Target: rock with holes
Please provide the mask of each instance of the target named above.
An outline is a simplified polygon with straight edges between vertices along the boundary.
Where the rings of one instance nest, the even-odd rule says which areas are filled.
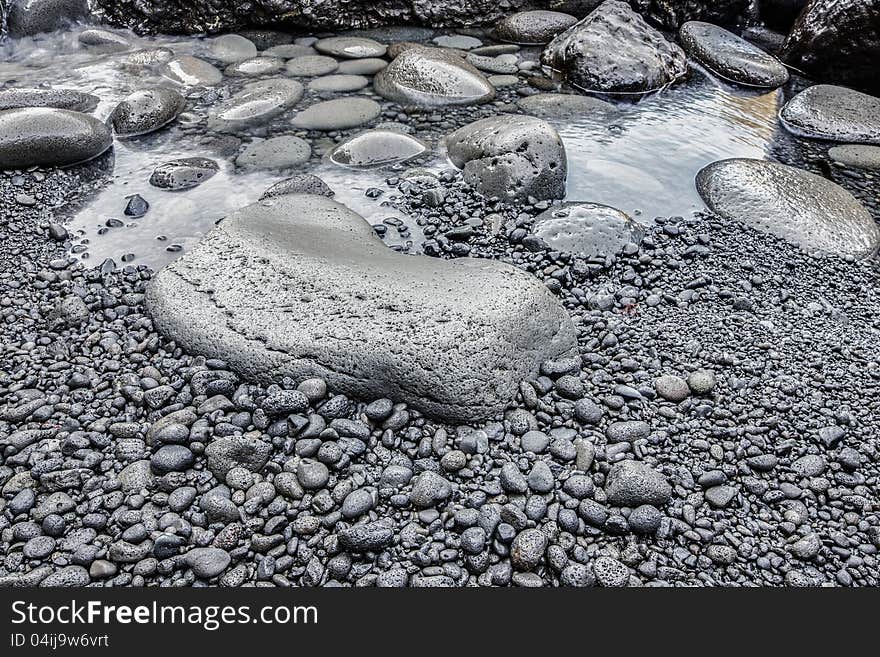
[[[156,131],[176,119],[185,107],[186,99],[176,90],[161,87],[136,92],[128,96],[119,103],[111,114],[110,119],[116,134],[120,136],[136,136]]]
[[[89,5],[88,0],[9,0],[6,18],[6,25],[9,35],[13,37],[28,36],[56,30],[89,15]],[[0,10],[4,9],[0,3]]]
[[[843,87],[832,85],[814,85],[799,93],[781,109],[780,118],[784,126],[790,131],[801,136],[839,142],[880,144],[880,98]]]
[[[697,178],[697,190],[710,209],[726,218],[742,222],[764,232],[773,234],[800,246],[806,251],[857,257],[864,257],[875,253],[880,245],[880,231],[868,211],[846,190],[823,177],[795,168],[765,161],[744,159],[731,159],[713,163],[699,172]]]
[[[688,54],[717,75],[738,84],[757,87],[774,88],[784,85],[789,79],[788,71],[778,59],[742,38],[718,26],[698,21],[690,21],[683,25],[679,33],[680,41]]]
[[[664,35],[649,25],[625,3],[618,0],[607,0],[582,20],[553,39],[540,55],[544,64],[562,73],[571,84],[586,90],[621,93],[643,93],[661,88],[683,77],[687,71],[686,56],[679,46],[667,40]]]
[[[639,243],[643,235],[641,227],[622,211],[609,206],[586,202],[569,202],[548,209],[537,216],[533,224],[532,233],[543,241],[551,250],[578,254],[590,260],[602,260],[620,253],[629,243]]]
[[[494,99],[495,89],[481,72],[461,58],[440,49],[417,46],[404,51],[375,76],[373,86],[377,93],[390,100],[403,105],[426,106],[430,107],[454,105],[466,105],[484,103]]]
[[[325,196],[285,195],[258,202],[227,217],[187,255],[158,272],[146,294],[148,310],[160,332],[192,352],[222,359],[245,379],[267,382],[286,376],[299,380],[320,377],[342,394],[372,399],[386,397],[408,403],[422,412],[456,422],[471,422],[499,413],[516,394],[520,381],[536,374],[542,361],[574,353],[577,335],[565,310],[540,281],[520,270],[499,262],[462,258],[451,260],[405,256],[386,247],[363,218]]]
[[[99,98],[91,94],[71,89],[25,88],[11,88],[0,91],[0,110],[15,109],[30,107],[44,107],[62,109],[80,112],[90,112],[98,105]]]
[[[448,154],[454,165],[464,170],[465,180],[483,195],[500,197],[508,200],[525,199],[531,196],[538,199],[564,198],[567,172],[566,153],[561,139],[556,131],[549,123],[535,117],[512,115],[501,115],[483,119],[464,126],[447,137]]]

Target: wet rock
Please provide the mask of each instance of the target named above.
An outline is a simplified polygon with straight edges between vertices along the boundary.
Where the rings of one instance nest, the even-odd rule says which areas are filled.
[[[871,170],[873,171],[880,170],[880,146],[860,145],[845,145],[832,147],[828,153],[829,159],[838,164],[849,168]]]
[[[263,201],[224,219],[194,250],[160,272],[147,291],[147,306],[160,331],[192,351],[223,359],[245,379],[271,379],[280,371],[299,380],[319,376],[341,393],[374,399],[384,397],[405,401],[425,413],[467,422],[499,411],[517,392],[520,380],[536,372],[540,362],[569,354],[573,347],[573,329],[565,312],[539,281],[505,264],[461,258],[451,261],[403,256],[387,248],[362,218],[327,198],[310,195],[286,195]],[[372,348],[377,342],[395,344],[394,354]]]
[[[809,0],[758,0],[758,9],[761,20],[770,28],[781,32],[786,35],[789,32],[798,16],[808,4]]]
[[[33,107],[42,107],[62,109],[80,112],[91,112],[97,105],[100,100],[97,96],[71,89],[23,88],[11,88],[0,91],[0,111],[10,109]]]
[[[289,75],[301,77],[312,77],[324,75],[332,73],[338,68],[338,63],[334,58],[321,55],[308,55],[289,60],[286,65],[286,70]]]
[[[337,164],[354,167],[364,167],[375,166],[407,161],[425,153],[428,149],[428,145],[416,138],[406,134],[390,130],[375,129],[361,133],[339,144],[330,154],[330,160]]]
[[[641,93],[658,89],[683,77],[687,71],[686,57],[680,47],[669,41],[620,0],[607,0],[585,18],[552,40],[543,51],[541,59],[544,64],[562,73],[571,84],[586,90],[623,93]]]
[[[403,105],[435,107],[451,105],[466,105],[484,103],[494,99],[495,90],[482,73],[462,59],[438,49],[418,47],[404,51],[374,77],[374,90],[385,98]]]
[[[539,93],[519,99],[516,105],[525,113],[540,118],[549,120],[560,119],[575,119],[586,116],[590,116],[597,112],[605,112],[614,111],[614,106],[602,100],[589,96],[575,94],[555,93]]]
[[[146,200],[138,194],[134,194],[134,195],[127,197],[127,203],[123,213],[127,216],[134,218],[142,218],[148,211],[150,206]]]
[[[329,197],[334,195],[333,190],[320,178],[312,174],[305,173],[296,175],[276,183],[267,189],[260,198],[260,200],[288,194],[313,194],[327,196]]]
[[[632,7],[652,23],[667,29],[677,29],[685,22],[693,20],[701,20],[721,25],[731,25],[737,23],[747,12],[751,0],[629,0]]]
[[[601,259],[620,253],[628,243],[638,243],[642,237],[642,229],[628,215],[614,208],[598,204],[582,202],[567,202],[542,212],[535,218],[532,233],[543,241],[550,249],[579,254],[590,260]]]
[[[276,57],[284,59],[292,59],[305,56],[318,54],[311,46],[307,45],[291,43],[279,44],[264,50],[262,55],[269,57]]]
[[[339,541],[344,548],[353,552],[379,551],[392,544],[394,537],[394,530],[385,522],[380,520],[368,523],[355,525],[342,529],[339,533]]]
[[[577,18],[569,14],[559,12],[542,10],[533,10],[514,13],[501,21],[495,27],[494,36],[501,41],[527,45],[543,45],[548,43],[557,35],[578,22]]]
[[[184,55],[166,62],[161,69],[162,75],[171,80],[186,86],[203,86],[208,87],[217,85],[222,81],[223,75],[215,66],[201,59],[188,55]]]
[[[356,91],[362,89],[368,85],[369,81],[366,77],[359,75],[328,75],[319,77],[312,80],[308,83],[308,88],[314,91],[335,93],[349,91]]]
[[[692,21],[684,24],[680,29],[679,37],[683,47],[688,54],[720,77],[742,85],[770,88],[774,88],[784,85],[789,79],[789,72],[778,59],[738,36],[718,26],[702,22]]]
[[[449,135],[446,140],[449,156],[454,165],[464,170],[465,181],[485,196],[496,196],[510,200],[531,197],[539,199],[564,198],[567,172],[567,162],[564,146],[557,132],[549,123],[533,117],[510,115],[501,115],[483,119],[467,125]]]
[[[124,64],[133,67],[152,67],[167,63],[174,59],[174,53],[171,49],[163,47],[156,47],[136,50],[126,55],[124,59]]]
[[[880,231],[869,213],[848,191],[824,178],[808,172],[779,164],[756,160],[732,159],[717,162],[701,170],[697,176],[697,190],[710,209],[728,219],[743,222],[763,232],[770,233],[800,246],[807,251],[862,257],[873,254],[880,245]]]
[[[375,58],[365,58],[363,59],[349,60],[340,62],[336,72],[340,74],[351,75],[373,75],[385,68],[388,64],[387,60]]]
[[[235,159],[236,166],[247,168],[270,169],[283,169],[295,167],[303,164],[311,158],[311,148],[308,142],[298,137],[290,135],[278,136],[249,144]]]
[[[874,93],[880,93],[880,78],[877,74],[877,62],[880,58],[880,0],[812,0],[798,18],[787,38],[780,53],[782,60],[818,80],[863,88]]]
[[[612,466],[608,474],[605,489],[609,502],[618,506],[635,507],[645,504],[656,506],[662,506],[670,500],[672,493],[672,489],[664,476],[646,463],[632,460],[624,460]]]
[[[6,28],[10,36],[15,37],[29,36],[56,30],[78,20],[86,18],[89,14],[89,7],[88,0],[10,0],[6,17]]]
[[[349,36],[323,38],[315,42],[313,47],[320,53],[334,57],[354,59],[383,57],[386,52],[386,46],[374,40],[368,38]]]
[[[0,111],[0,168],[18,168],[36,165],[67,165],[92,159],[105,152],[112,144],[112,135],[106,125],[89,115],[68,110],[49,108],[20,108]]]
[[[677,403],[685,400],[690,394],[690,389],[686,381],[680,377],[673,375],[665,375],[654,380],[654,386],[657,393],[663,399]]]
[[[218,163],[206,158],[196,157],[192,158],[185,158],[161,164],[154,169],[149,181],[152,186],[162,189],[175,190],[183,190],[198,186],[215,175],[219,169]]]
[[[177,118],[184,108],[186,103],[185,98],[175,90],[166,88],[156,88],[136,92],[128,96],[117,105],[110,116],[110,120],[117,135],[124,136],[137,136],[158,130]]]
[[[302,85],[297,81],[278,78],[247,84],[244,89],[216,109],[209,119],[209,128],[226,132],[235,132],[265,123],[298,103],[304,92]]]
[[[130,49],[131,43],[126,37],[107,30],[97,29],[88,29],[81,32],[78,37],[78,41],[85,46],[101,51],[114,52],[124,51]]]
[[[215,38],[210,41],[210,57],[226,64],[231,64],[253,58],[257,56],[257,49],[253,42],[242,36],[235,34],[226,34]]]
[[[843,87],[830,85],[814,85],[799,93],[781,109],[780,118],[784,126],[793,133],[806,137],[844,142],[880,144],[880,98]]]
[[[238,76],[253,77],[269,75],[279,72],[286,66],[283,58],[259,56],[251,58],[232,64],[225,69],[225,74],[229,76]]]
[[[294,127],[307,130],[329,131],[346,129],[360,126],[373,120],[381,114],[381,105],[368,98],[354,96],[320,102],[310,106],[301,111],[290,121]]]

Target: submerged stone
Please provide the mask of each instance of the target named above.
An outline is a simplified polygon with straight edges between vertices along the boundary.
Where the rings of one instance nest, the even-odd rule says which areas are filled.
[[[740,222],[798,245],[806,251],[857,257],[864,257],[875,253],[880,245],[880,231],[868,211],[846,190],[823,177],[792,167],[759,160],[731,159],[714,163],[700,171],[697,177],[697,189],[709,208],[723,217]]]
[[[552,40],[543,51],[541,58],[544,64],[562,73],[571,84],[586,90],[620,93],[643,93],[659,89],[685,76],[687,69],[686,56],[679,46],[669,41],[658,31],[649,25],[625,3],[618,0],[607,0],[582,20]]]
[[[539,238],[552,250],[578,254],[590,260],[600,259],[619,254],[628,243],[638,243],[641,239],[643,231],[627,214],[613,207],[589,202],[568,202],[544,211],[535,218],[532,233]]]
[[[71,89],[21,88],[11,88],[0,91],[0,111],[4,110],[31,107],[45,107],[70,110],[80,112],[89,112],[97,107],[99,100],[97,96]]]
[[[325,196],[285,195],[262,201],[228,216],[187,255],[157,273],[147,292],[147,307],[158,329],[188,351],[222,359],[244,379],[267,382],[287,375],[297,380],[320,377],[342,394],[371,399],[386,397],[405,402],[427,414],[458,422],[475,421],[500,412],[516,393],[521,380],[535,375],[541,362],[574,353],[577,335],[565,310],[540,281],[520,270],[500,262],[462,258],[447,260],[402,255],[386,247],[363,218]]]
[[[222,81],[222,73],[210,63],[192,56],[184,55],[167,62],[162,67],[161,71],[164,76],[173,81],[186,86],[215,86]]]
[[[285,64],[283,59],[276,57],[271,57],[260,56],[251,58],[232,64],[225,69],[225,74],[231,76],[255,77],[277,73],[284,68]]]
[[[386,52],[386,46],[372,39],[359,37],[340,36],[321,39],[314,44],[314,49],[323,54],[332,56],[352,59],[369,58],[376,58],[384,56]]]
[[[320,55],[310,55],[295,58],[288,61],[286,65],[286,70],[289,75],[300,77],[312,77],[324,75],[334,72],[338,67],[338,62],[331,57]]]
[[[249,83],[243,90],[217,108],[209,120],[209,127],[215,130],[234,132],[247,128],[263,124],[296,104],[303,96],[303,87],[298,81],[281,78]]]
[[[780,118],[783,124],[789,131],[802,136],[833,141],[880,144],[880,98],[843,87],[831,85],[814,85],[799,93],[781,109]]]
[[[256,47],[253,42],[246,38],[236,34],[226,34],[213,39],[210,44],[210,57],[226,64],[231,64],[256,57],[258,52]]]
[[[464,105],[483,103],[493,99],[496,91],[482,73],[461,58],[435,48],[415,47],[401,53],[374,78],[374,87],[377,93],[389,100],[405,105],[425,106]]]
[[[199,185],[214,176],[219,169],[217,163],[210,159],[198,157],[180,159],[164,163],[155,168],[149,181],[151,185],[163,189],[174,190],[185,190]]]
[[[320,177],[307,173],[302,174],[298,174],[274,184],[265,191],[260,198],[260,200],[290,194],[312,194],[332,197],[335,193]]]
[[[463,169],[465,181],[485,196],[495,196],[508,200],[525,199],[531,196],[538,199],[564,198],[567,172],[567,161],[563,143],[555,129],[548,123],[535,117],[515,115],[499,115],[476,121],[463,127],[449,135],[446,140],[449,158],[456,167]]]
[[[246,168],[279,169],[289,168],[301,165],[308,161],[311,156],[311,148],[308,142],[298,137],[291,135],[281,135],[250,144],[238,155],[235,161],[237,166]]]
[[[615,109],[612,104],[590,96],[560,93],[539,93],[519,99],[516,105],[525,113],[542,119],[574,119],[590,115],[598,111],[611,111]]]
[[[112,144],[112,134],[107,126],[90,115],[63,109],[37,107],[4,110],[0,112],[0,168],[19,168],[37,165],[67,165],[89,160],[105,152]]]
[[[718,26],[698,21],[692,21],[684,24],[681,28],[679,34],[682,45],[687,53],[717,75],[738,84],[758,87],[775,88],[783,85],[789,80],[789,74],[786,68],[777,58],[738,36]]]
[[[325,131],[345,129],[360,126],[378,117],[381,112],[381,106],[376,102],[368,98],[352,96],[317,103],[299,112],[291,122],[293,126],[301,129]]]
[[[335,147],[329,156],[331,161],[337,164],[354,167],[365,167],[383,165],[407,161],[425,153],[428,149],[428,145],[416,138],[398,131],[379,129],[375,129],[358,134]]]

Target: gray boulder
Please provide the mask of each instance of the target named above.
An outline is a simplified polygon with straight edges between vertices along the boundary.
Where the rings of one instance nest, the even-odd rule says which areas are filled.
[[[672,488],[664,476],[649,465],[640,461],[624,460],[612,466],[608,474],[605,489],[609,502],[617,506],[636,507],[646,504],[657,506],[664,505],[670,500],[672,493]]]
[[[209,127],[215,130],[231,132],[237,132],[243,129],[264,124],[276,116],[297,104],[304,94],[303,87],[298,81],[280,78],[251,83],[225,103],[221,104],[209,119]]]
[[[877,71],[880,58],[880,0],[812,0],[797,19],[780,52],[781,59],[796,68],[804,71],[816,80],[861,88],[874,93],[880,92],[880,76]]]
[[[10,0],[6,19],[8,34],[13,37],[29,36],[45,32],[53,31],[89,15],[89,5],[88,0]]]
[[[875,253],[880,245],[880,231],[868,211],[846,190],[825,178],[799,169],[765,161],[744,159],[731,159],[713,163],[697,174],[697,189],[709,208],[723,217],[749,225],[762,232],[773,234],[800,246],[806,251],[836,254],[843,256],[864,257]]]
[[[829,85],[814,85],[799,93],[782,108],[780,115],[783,124],[789,131],[802,136],[839,142],[880,144],[880,98],[839,86]]]
[[[527,45],[543,45],[549,42],[557,35],[578,22],[576,17],[566,13],[542,10],[535,10],[515,13],[505,18],[496,25],[494,35],[498,40]]]
[[[403,105],[424,106],[470,105],[488,102],[494,98],[496,90],[480,71],[460,57],[440,49],[419,46],[405,50],[375,76],[373,83],[375,91],[387,99]]]
[[[683,77],[687,71],[686,57],[681,48],[668,40],[621,0],[607,0],[585,18],[552,40],[540,55],[544,64],[562,73],[570,84],[586,90],[621,93],[643,93],[659,89]]]
[[[62,109],[80,112],[89,112],[96,108],[99,101],[97,96],[71,89],[21,88],[10,88],[0,92],[0,110],[14,109],[30,107],[44,107]]]
[[[407,402],[424,413],[466,423],[499,413],[515,394],[521,380],[537,373],[540,362],[572,353],[576,345],[574,329],[565,310],[537,279],[503,263],[467,259],[445,260],[404,256],[386,247],[363,218],[328,198],[314,195],[285,195],[262,201],[228,216],[188,254],[159,272],[146,292],[147,307],[159,331],[188,350],[224,360],[242,377],[266,383],[286,375],[298,380],[321,377],[338,392],[365,398],[387,397]]]
[[[149,183],[155,187],[175,191],[193,188],[203,183],[215,175],[219,170],[219,166],[215,161],[200,157],[192,157],[175,160],[158,165],[150,176]]]
[[[337,164],[353,167],[368,167],[403,162],[419,156],[426,152],[429,148],[424,142],[407,134],[392,130],[376,129],[363,132],[345,141],[334,148],[329,156],[330,160]]]
[[[563,143],[557,132],[549,123],[534,117],[514,115],[500,115],[479,120],[465,126],[447,136],[448,155],[454,165],[464,170],[465,181],[486,196],[497,196],[509,200],[526,198],[530,196],[540,199],[564,198],[567,172],[567,161]]]
[[[207,61],[188,55],[184,55],[166,62],[162,65],[161,70],[162,75],[171,80],[185,86],[203,86],[207,87],[217,85],[222,81],[223,75],[221,71]]]
[[[378,117],[381,113],[381,106],[375,101],[369,98],[354,96],[323,101],[316,103],[298,112],[291,122],[294,127],[306,130],[328,131],[348,129],[366,124]]]
[[[627,244],[640,242],[644,232],[628,215],[613,207],[587,202],[569,202],[548,209],[537,216],[533,224],[532,233],[539,238],[553,250],[578,254],[590,260],[605,259],[622,251]]]
[[[687,53],[718,76],[742,85],[759,87],[774,88],[784,85],[789,79],[789,72],[778,59],[738,36],[718,26],[698,21],[691,21],[684,24],[679,31],[680,40]]]
[[[105,152],[112,144],[112,134],[106,125],[89,115],[68,110],[42,107],[14,109],[0,111],[0,168],[19,168],[37,165],[66,165],[89,160]]]
[[[156,131],[176,119],[185,107],[186,101],[182,95],[175,90],[162,87],[135,92],[120,102],[113,111],[110,117],[114,130],[119,136],[136,136]]]

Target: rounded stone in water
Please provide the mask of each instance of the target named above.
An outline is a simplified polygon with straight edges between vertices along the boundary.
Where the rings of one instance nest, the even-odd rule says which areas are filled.
[[[807,137],[835,141],[880,144],[880,98],[843,87],[831,85],[814,85],[799,93],[782,108],[780,116],[783,126],[795,134]]]
[[[123,36],[107,30],[97,29],[87,29],[80,33],[78,37],[78,41],[85,46],[97,49],[103,51],[122,51],[131,48],[131,42]]]
[[[88,0],[14,0],[5,4],[9,7],[6,19],[6,24],[9,35],[13,37],[29,36],[58,29],[89,14],[89,5]]]
[[[174,58],[174,53],[171,49],[163,47],[142,49],[129,53],[125,58],[124,63],[132,66],[155,66],[169,62]]]
[[[340,62],[336,72],[340,74],[353,75],[373,75],[385,68],[388,64],[387,60],[375,58],[360,59],[348,60]]]
[[[308,142],[298,137],[291,135],[281,135],[250,144],[239,154],[235,161],[237,166],[248,168],[277,169],[284,169],[301,165],[308,161],[311,156],[311,148]]]
[[[38,165],[68,165],[89,160],[105,152],[112,144],[112,134],[107,126],[90,115],[63,109],[38,107],[13,109],[0,111],[0,168],[17,168]]]
[[[722,28],[712,24],[698,21],[689,21],[681,27],[679,34],[682,45],[687,53],[717,75],[738,84],[766,88],[774,88],[784,85],[789,79],[789,72],[778,59],[742,38]]]
[[[386,46],[372,39],[357,37],[343,37],[332,37],[318,40],[313,46],[317,51],[327,55],[352,59],[369,58],[375,58],[384,56],[386,52]]]
[[[407,161],[419,156],[429,150],[429,146],[417,138],[396,131],[376,129],[361,133],[338,145],[330,154],[329,159],[336,164],[353,167],[363,167],[378,166]]]
[[[261,195],[260,200],[291,194],[312,194],[326,196],[330,197],[335,196],[333,190],[320,178],[312,174],[305,173],[295,175],[279,182],[271,186]]]
[[[481,72],[461,58],[438,49],[418,46],[404,51],[374,77],[374,89],[386,99],[405,105],[425,106],[464,105],[484,103],[495,98],[495,89]]]
[[[210,57],[226,64],[230,64],[252,58],[257,56],[257,49],[253,42],[246,38],[236,34],[226,34],[211,40],[210,51]]]
[[[696,181],[698,192],[710,209],[725,218],[741,222],[763,232],[772,234],[798,245],[806,251],[844,256],[863,257],[874,254],[880,245],[880,231],[870,214],[848,191],[823,177],[795,168],[767,161],[744,159],[731,159],[713,163],[699,172]]]
[[[577,18],[569,14],[559,12],[542,10],[534,10],[515,13],[501,20],[495,28],[494,35],[499,40],[517,44],[530,45],[542,45],[548,43],[557,35],[578,22]]]
[[[615,109],[612,104],[590,96],[560,93],[539,93],[517,100],[517,106],[524,112],[532,116],[545,119],[575,119],[590,115],[598,111],[611,111]]]
[[[71,89],[21,88],[13,88],[0,91],[0,110],[30,107],[45,107],[70,110],[80,112],[89,112],[97,107],[99,100],[97,96]]]
[[[122,136],[136,136],[156,131],[174,120],[184,109],[186,102],[185,98],[175,90],[166,88],[156,88],[135,92],[127,97],[117,105],[110,117],[116,134]]]
[[[171,80],[187,86],[213,86],[219,84],[223,77],[221,72],[211,64],[201,59],[187,55],[176,58],[164,64],[161,71],[163,75]]]
[[[262,124],[295,105],[303,96],[303,87],[298,81],[280,78],[247,84],[241,92],[219,106],[209,121],[209,125],[212,129],[224,131],[234,131]]]
[[[640,242],[643,235],[642,228],[625,213],[613,207],[589,202],[568,202],[549,209],[538,215],[533,224],[532,233],[543,240],[551,249],[581,255],[590,260],[601,259],[621,252],[627,244]]]
[[[288,74],[299,77],[312,77],[329,74],[335,71],[338,66],[338,62],[331,57],[320,55],[310,55],[292,59],[287,62],[286,69]]]
[[[381,112],[381,106],[370,98],[356,97],[347,97],[317,103],[299,112],[291,122],[293,126],[301,129],[325,131],[352,128],[365,124],[379,116]]]
[[[844,166],[857,169],[874,170],[880,170],[880,146],[866,145],[844,145],[832,147],[828,152],[829,158],[833,161]]]
[[[164,163],[155,168],[150,178],[150,184],[158,188],[175,191],[193,188],[203,183],[215,175],[219,169],[218,163],[206,158],[194,157],[176,160]]]
[[[277,57],[284,59],[291,59],[318,54],[313,47],[304,45],[291,43],[289,44],[281,44],[273,46],[263,51],[262,56]]]
[[[225,74],[232,76],[256,76],[267,75],[279,72],[284,68],[285,64],[283,58],[259,56],[232,64],[225,69]]]
[[[314,91],[325,92],[335,92],[356,91],[364,88],[369,84],[369,80],[365,77],[360,75],[334,75],[336,74],[319,77],[309,81],[308,88]]]

